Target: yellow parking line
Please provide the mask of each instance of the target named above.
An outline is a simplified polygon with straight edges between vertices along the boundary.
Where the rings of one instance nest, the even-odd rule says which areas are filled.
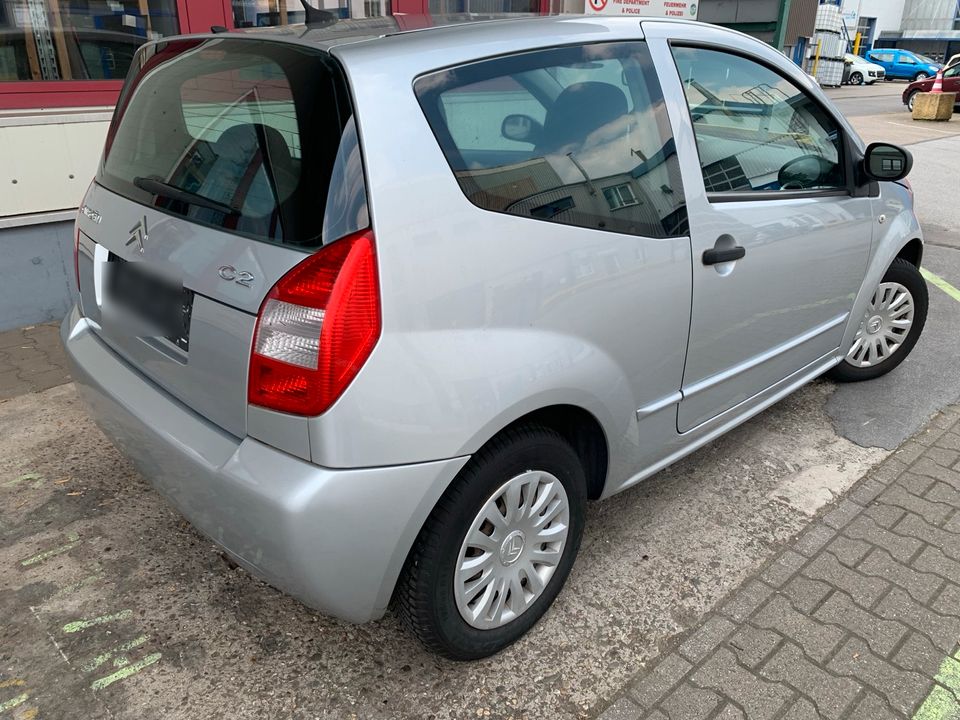
[[[960,291],[955,287],[942,278],[933,273],[925,268],[921,268],[920,271],[923,277],[929,282],[942,290],[954,299],[960,302]]]

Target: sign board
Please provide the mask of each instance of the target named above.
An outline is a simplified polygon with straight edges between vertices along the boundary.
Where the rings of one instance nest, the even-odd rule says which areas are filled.
[[[584,0],[584,13],[588,15],[629,15],[659,17],[672,17],[692,19],[697,19],[698,3],[692,0]]]

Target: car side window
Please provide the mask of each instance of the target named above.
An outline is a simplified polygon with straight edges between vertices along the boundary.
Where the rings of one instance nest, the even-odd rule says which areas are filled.
[[[902,64],[909,65],[917,65],[916,61],[912,58],[903,54],[898,61]]]
[[[477,62],[421,77],[414,85],[417,98],[465,197],[481,208],[537,220],[650,237],[666,237],[687,234],[687,215],[675,147],[656,75],[645,42],[627,42],[547,49]]]
[[[954,65],[944,71],[943,76],[944,78],[948,78],[957,77],[960,73],[960,65]]]
[[[820,105],[793,83],[765,65],[735,54],[704,48],[674,47],[673,52],[683,85],[693,124],[705,186],[708,193],[742,193],[780,191],[833,191],[846,188],[842,156],[842,135],[835,121]]]

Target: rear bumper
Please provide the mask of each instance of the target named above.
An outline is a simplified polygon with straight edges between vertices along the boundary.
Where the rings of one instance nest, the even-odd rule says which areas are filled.
[[[131,459],[141,474],[193,524],[250,571],[312,607],[346,620],[361,622],[377,618],[385,611],[406,555],[435,502],[468,458],[392,467],[344,470],[321,468],[250,438],[240,439],[230,435],[189,409],[136,371],[112,351],[94,333],[75,307],[61,325],[61,334],[79,391],[95,421],[121,452]]]

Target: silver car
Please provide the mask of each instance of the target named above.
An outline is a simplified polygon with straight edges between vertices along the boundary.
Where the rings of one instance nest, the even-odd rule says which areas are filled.
[[[629,488],[825,373],[842,382],[878,377],[904,361],[924,327],[928,296],[918,269],[923,248],[909,184],[910,154],[894,145],[865,145],[814,83],[776,50],[748,36],[696,22],[569,16],[476,22],[408,32],[352,21],[267,34],[223,34],[166,39],[141,48],[119,100],[101,164],[77,218],[77,299],[61,330],[80,391],[103,431],[192,523],[250,571],[325,613],[359,623],[380,617],[391,605],[426,646],[455,659],[495,653],[524,634],[547,611],[571,570],[583,534],[586,504]]]

